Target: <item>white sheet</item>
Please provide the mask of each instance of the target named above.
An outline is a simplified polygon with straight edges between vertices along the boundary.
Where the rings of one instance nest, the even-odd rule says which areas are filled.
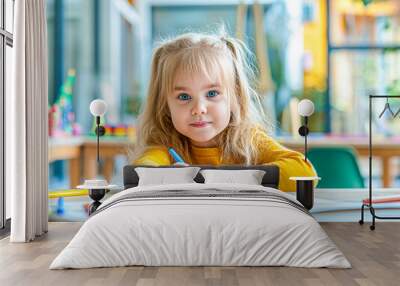
[[[88,219],[68,245],[51,264],[50,269],[105,267],[133,265],[158,266],[186,266],[203,265],[226,266],[280,266],[350,268],[350,264],[313,217],[290,205],[256,198],[163,198],[158,198],[123,201],[113,205],[116,200],[135,192],[154,190],[203,190],[209,188],[215,188],[219,190],[262,190],[271,194],[277,194],[294,201],[292,197],[275,189],[252,185],[228,184],[192,184],[135,187],[115,195],[104,202],[100,208],[105,209]]]

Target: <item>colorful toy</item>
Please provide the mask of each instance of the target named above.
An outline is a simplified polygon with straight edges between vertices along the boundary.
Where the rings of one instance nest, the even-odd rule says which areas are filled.
[[[64,214],[64,197],[84,196],[87,196],[89,191],[86,189],[78,189],[80,190],[75,189],[71,189],[69,190],[57,191],[53,191],[48,193],[48,197],[49,199],[58,198],[57,203],[56,212],[59,216],[60,215]]]
[[[57,137],[61,137],[74,135],[78,135],[81,133],[81,129],[79,125],[75,122],[75,114],[73,111],[73,104],[72,91],[76,76],[74,69],[70,69],[66,80],[60,89],[60,94],[56,102],[51,106],[49,106],[49,113],[48,120],[49,126],[48,128],[49,132],[49,136]]]
[[[101,124],[104,126],[105,130],[105,136],[120,137],[125,137],[129,136],[130,137],[135,136],[136,132],[136,130],[134,126],[125,124],[116,124],[118,125],[104,124],[104,119],[101,119]],[[91,135],[93,136],[97,135],[95,133],[96,123],[94,119]]]

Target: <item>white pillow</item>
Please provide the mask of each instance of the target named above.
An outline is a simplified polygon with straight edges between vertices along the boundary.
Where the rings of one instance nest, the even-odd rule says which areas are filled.
[[[230,170],[208,169],[199,171],[205,179],[205,183],[233,183],[242,184],[261,185],[261,183],[265,173],[265,171],[261,170],[252,169],[242,170]]]
[[[186,167],[172,168],[164,167],[160,168],[142,167],[136,167],[135,170],[139,177],[138,186],[152,185],[175,184],[191,183],[195,183],[194,179],[200,169],[199,167]]]

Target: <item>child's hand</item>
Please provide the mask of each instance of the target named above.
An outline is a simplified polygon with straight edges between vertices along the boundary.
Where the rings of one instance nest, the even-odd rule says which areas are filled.
[[[177,162],[172,165],[174,166],[182,166],[182,167],[186,166],[190,166],[190,165],[184,162]]]

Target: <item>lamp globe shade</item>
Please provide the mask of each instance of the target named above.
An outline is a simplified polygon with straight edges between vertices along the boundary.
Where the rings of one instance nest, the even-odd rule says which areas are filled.
[[[107,109],[107,105],[105,101],[100,99],[94,99],[90,104],[90,111],[93,116],[102,116],[106,113]]]
[[[311,116],[314,112],[314,105],[312,101],[308,99],[304,99],[300,101],[298,105],[298,112],[301,116],[306,117]]]

